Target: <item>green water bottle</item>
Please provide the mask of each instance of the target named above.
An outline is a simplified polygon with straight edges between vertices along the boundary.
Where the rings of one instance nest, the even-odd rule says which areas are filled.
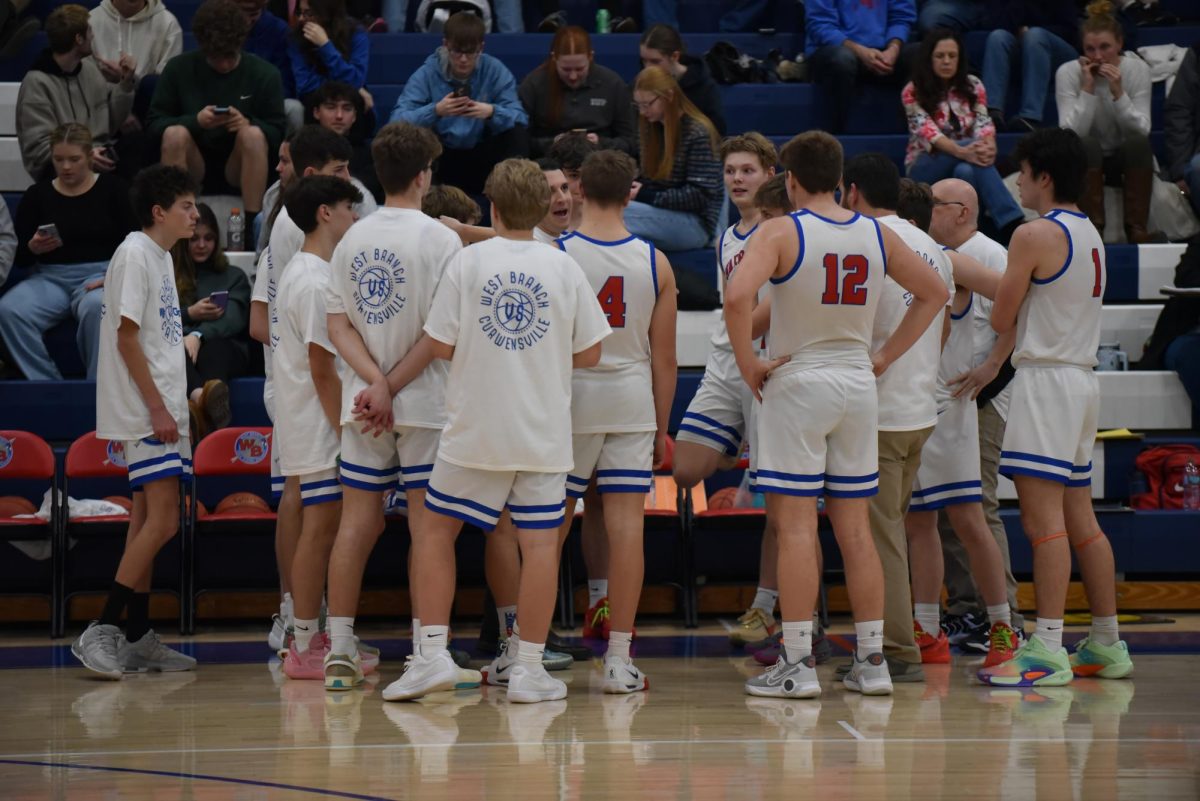
[[[596,12],[596,32],[599,34],[607,34],[611,32],[611,24],[610,13],[607,9],[601,8]]]

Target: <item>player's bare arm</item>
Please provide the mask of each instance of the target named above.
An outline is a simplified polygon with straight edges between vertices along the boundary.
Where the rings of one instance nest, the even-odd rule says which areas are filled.
[[[314,343],[308,343],[308,360],[313,383],[326,418],[336,433],[340,431],[341,382],[337,372],[335,354]]]
[[[988,268],[972,257],[949,248],[945,252],[952,264],[954,280],[957,285],[991,300],[995,299],[1000,281],[1001,273]],[[955,313],[962,311],[956,299]],[[965,297],[962,301],[964,307],[967,301]]]
[[[122,317],[117,332],[117,347],[133,381],[148,409],[155,437],[165,443],[175,443],[180,439],[177,423],[167,409],[159,391],[153,380],[145,354],[138,339],[140,326],[129,318]]]
[[[913,346],[938,315],[943,312],[950,298],[949,291],[940,276],[897,235],[885,226],[881,226],[889,276],[913,296],[913,300],[900,324],[879,350],[871,356],[876,376],[882,374],[892,363]]]
[[[327,313],[327,329],[330,340],[342,358],[368,386],[355,396],[356,406],[361,406],[367,424],[362,431],[374,430],[376,436],[393,427],[391,395],[388,389],[386,376],[371,356],[360,334],[351,324],[347,315],[343,313]]]
[[[1016,337],[1016,327],[998,336],[987,358],[973,369],[951,379],[949,384],[953,391],[953,397],[958,398],[966,396],[974,401],[983,389],[995,379],[1001,368],[1011,355],[1015,347]]]
[[[260,301],[252,301],[250,305],[249,334],[256,341],[266,346],[270,344],[268,309],[268,305]]]
[[[991,318],[992,326],[997,333],[1003,334],[1015,327],[1018,314],[1033,278],[1049,278],[1065,263],[1069,244],[1060,227],[1049,220],[1039,219],[1020,226],[1015,233],[1010,244],[1007,268],[1001,280]]]
[[[649,338],[651,357],[652,385],[656,417],[657,430],[655,440],[654,467],[660,467],[665,456],[665,444],[674,397],[678,370],[676,343],[677,311],[677,295],[675,278],[669,261],[661,251],[656,251],[658,286],[657,298],[650,321]]]
[[[750,241],[737,271],[727,285],[724,305],[725,323],[740,372],[757,399],[761,401],[761,388],[772,369],[789,360],[787,356],[769,361],[758,358],[753,345],[753,310],[758,291],[773,275],[786,273],[795,262],[797,247],[795,227],[790,218],[777,218],[763,223]]]
[[[599,362],[601,357],[602,347],[602,342],[597,342],[587,348],[574,354],[572,358],[572,366],[574,369],[595,367]]]

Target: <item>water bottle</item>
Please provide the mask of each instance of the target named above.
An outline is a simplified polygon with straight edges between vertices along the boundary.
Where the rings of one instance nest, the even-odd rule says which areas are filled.
[[[227,245],[226,250],[230,252],[239,252],[245,250],[244,243],[245,219],[239,208],[235,207],[231,209],[227,224]]]
[[[1200,511],[1200,470],[1194,461],[1190,460],[1184,468],[1183,479],[1183,492],[1182,497],[1183,509],[1191,511]]]
[[[607,9],[601,8],[596,13],[596,32],[599,34],[607,34],[611,32],[611,18],[610,13]]]

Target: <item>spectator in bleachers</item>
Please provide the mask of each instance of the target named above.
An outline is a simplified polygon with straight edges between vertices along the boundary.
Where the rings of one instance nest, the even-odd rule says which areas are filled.
[[[682,92],[678,83],[663,69],[652,67],[642,70],[634,81],[634,101],[639,111],[639,140],[641,159],[641,178],[634,185],[630,202],[625,211],[625,223],[630,232],[652,242],[662,250],[673,251],[705,248],[713,238],[723,200],[723,181],[721,164],[716,154],[717,133],[712,124]]]
[[[18,209],[15,229],[18,243],[16,264],[31,267],[31,275],[0,298],[0,335],[16,365],[29,380],[57,380],[63,377],[42,340],[44,333],[71,316],[78,322],[77,344],[89,378],[95,379],[105,272],[110,258],[128,233],[139,228],[130,203],[128,186],[116,175],[96,172],[92,163],[93,141],[87,128],[70,122],[53,130],[49,138],[55,178],[41,180],[27,190]]]
[[[869,4],[854,0],[809,0],[806,4],[806,52],[814,81],[824,89],[832,107],[832,132],[844,133],[850,107],[854,98],[856,84],[861,81],[899,86],[904,80],[904,71],[901,66],[901,51],[916,20],[915,0],[882,0]]]
[[[91,58],[93,37],[87,9],[80,5],[70,4],[57,7],[47,18],[45,27],[49,46],[36,59],[21,82],[16,105],[16,127],[23,164],[34,181],[53,177],[49,133],[68,122],[80,123],[90,130],[94,145],[92,168],[101,172],[114,171],[118,160],[111,147],[116,145],[118,131],[132,107],[136,76],[128,65],[122,68],[122,79],[115,85],[110,85]]]
[[[983,83],[969,72],[959,36],[948,29],[939,29],[930,33],[923,41],[913,66],[912,79],[903,89],[901,95],[907,118],[910,137],[905,160],[907,173],[913,180],[930,184],[954,176],[971,184],[982,199],[982,205],[992,218],[1005,243],[1010,239],[1013,231],[1023,220],[1023,212],[1013,199],[995,165],[997,149],[995,127],[988,114],[987,96]]]
[[[1074,0],[1003,0],[992,5],[986,27],[993,28],[987,38],[981,74],[989,100],[989,113],[998,127],[1006,124],[1005,110],[1010,81],[1014,72],[1020,76],[1020,101],[1017,115],[1006,123],[1009,131],[1026,132],[1043,127],[1046,101],[1055,70],[1063,63],[1075,59],[1078,54],[1075,46],[1078,15]]]
[[[0,201],[0,288],[6,282],[14,263],[17,246],[17,240],[11,216],[6,202]]]
[[[250,25],[250,29],[242,48],[243,52],[252,54],[274,65],[280,72],[285,98],[295,98],[297,94],[295,80],[288,51],[291,32],[287,22],[267,10],[267,0],[237,0],[238,4]]]
[[[130,69],[137,84],[134,105],[122,128],[127,131],[139,130],[147,112],[157,78],[170,59],[182,52],[182,30],[178,21],[161,0],[104,0],[89,13],[94,38],[92,56],[104,77],[111,83],[119,83]]]
[[[459,12],[449,18],[443,32],[443,43],[409,79],[391,114],[390,122],[401,121],[433,129],[443,144],[444,152],[438,161],[440,182],[453,184],[472,194],[480,194],[486,178],[496,164],[507,158],[525,156],[528,152],[528,117],[517,95],[515,80],[506,66],[495,58],[484,53],[484,22],[473,13]]]
[[[283,137],[285,124],[281,78],[278,70],[258,57],[241,51],[250,25],[234,0],[207,0],[198,8],[191,25],[200,50],[182,54],[169,62],[158,83],[151,106],[148,126],[151,137],[160,138],[162,163],[185,168],[198,181],[203,182],[206,174],[223,174],[226,183],[239,189],[247,221],[259,213],[269,174],[269,154],[274,153]]]
[[[347,16],[344,0],[299,0],[297,11],[299,19],[289,44],[289,55],[298,96],[303,100],[319,89],[325,80],[343,81],[358,90],[365,88],[370,53],[369,38],[366,32]]]
[[[1123,54],[1124,37],[1121,25],[1112,15],[1113,5],[1106,0],[1089,3],[1087,16],[1081,31],[1084,55],[1059,67],[1055,79],[1059,125],[1075,131],[1082,139],[1088,154],[1088,176],[1079,204],[1103,236],[1106,223],[1104,188],[1106,183],[1123,188],[1125,233],[1129,243],[1140,244],[1165,240],[1161,234],[1147,230],[1155,163],[1149,137],[1151,126],[1151,77],[1148,65],[1135,54]]]
[[[687,99],[709,120],[721,137],[725,134],[726,127],[720,90],[703,59],[688,54],[681,36],[676,28],[663,24],[657,24],[648,28],[641,37],[639,48],[640,59],[643,68],[656,67],[666,71],[679,85]]]
[[[200,434],[228,426],[230,421],[228,381],[248,373],[248,320],[251,289],[247,276],[241,269],[230,265],[220,244],[220,232],[215,213],[207,204],[201,203],[196,205],[199,216],[192,239],[179,241],[171,252],[183,326],[189,404],[200,428]],[[224,305],[214,302],[213,295],[219,292],[228,293]]]
[[[1196,211],[1200,215],[1200,43],[1189,49],[1178,70],[1170,93],[1167,98],[1164,112],[1168,169],[1170,177],[1189,198]]]
[[[312,118],[317,124],[346,138],[354,150],[349,166],[350,173],[375,199],[377,203],[382,203],[384,198],[383,189],[376,174],[371,149],[371,142],[361,134],[356,123],[365,111],[362,94],[346,83],[334,80],[327,81],[310,96]]]
[[[588,155],[598,149],[598,145],[581,133],[572,132],[555,140],[547,153],[547,157],[558,163],[567,180],[572,199],[572,217],[567,229],[574,230],[579,226],[582,216],[582,198],[580,183],[582,163]]]
[[[637,130],[629,87],[613,70],[595,63],[589,35],[582,27],[568,26],[559,29],[553,38],[548,59],[521,82],[518,93],[530,120],[531,153],[536,157],[545,154],[556,139],[574,131],[582,132],[602,149],[617,149],[630,154],[636,153]]]
[[[986,0],[919,0],[918,7],[917,30],[923,37],[934,30],[944,28],[959,34],[981,29],[985,25],[988,18],[988,8]]]

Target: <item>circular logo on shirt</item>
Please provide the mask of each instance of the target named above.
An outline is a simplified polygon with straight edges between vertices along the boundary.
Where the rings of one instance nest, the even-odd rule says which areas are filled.
[[[253,465],[261,463],[269,454],[269,442],[267,436],[258,431],[248,431],[239,436],[234,443],[234,460],[247,465]]]
[[[14,447],[13,443],[10,439],[0,436],[0,469],[6,468],[14,456]]]
[[[364,322],[375,325],[384,323],[402,310],[407,300],[400,293],[406,281],[405,270],[397,254],[382,248],[358,252],[351,261],[350,275],[356,309]]]
[[[111,464],[117,467],[128,467],[125,455],[125,447],[122,441],[111,440],[107,442],[105,464]]]
[[[160,302],[159,313],[162,336],[170,345],[177,345],[182,342],[183,334],[182,318],[174,285],[170,275],[164,275],[160,291]]]
[[[495,316],[497,324],[507,333],[514,335],[520,335],[532,326],[536,318],[534,299],[528,292],[518,288],[504,290],[496,300],[495,309]]]
[[[482,331],[496,346],[506,350],[523,350],[533,346],[547,334],[550,325],[546,312],[549,308],[549,295],[539,280],[522,272],[512,271],[496,274],[485,282],[479,303],[486,311],[478,318]]]

